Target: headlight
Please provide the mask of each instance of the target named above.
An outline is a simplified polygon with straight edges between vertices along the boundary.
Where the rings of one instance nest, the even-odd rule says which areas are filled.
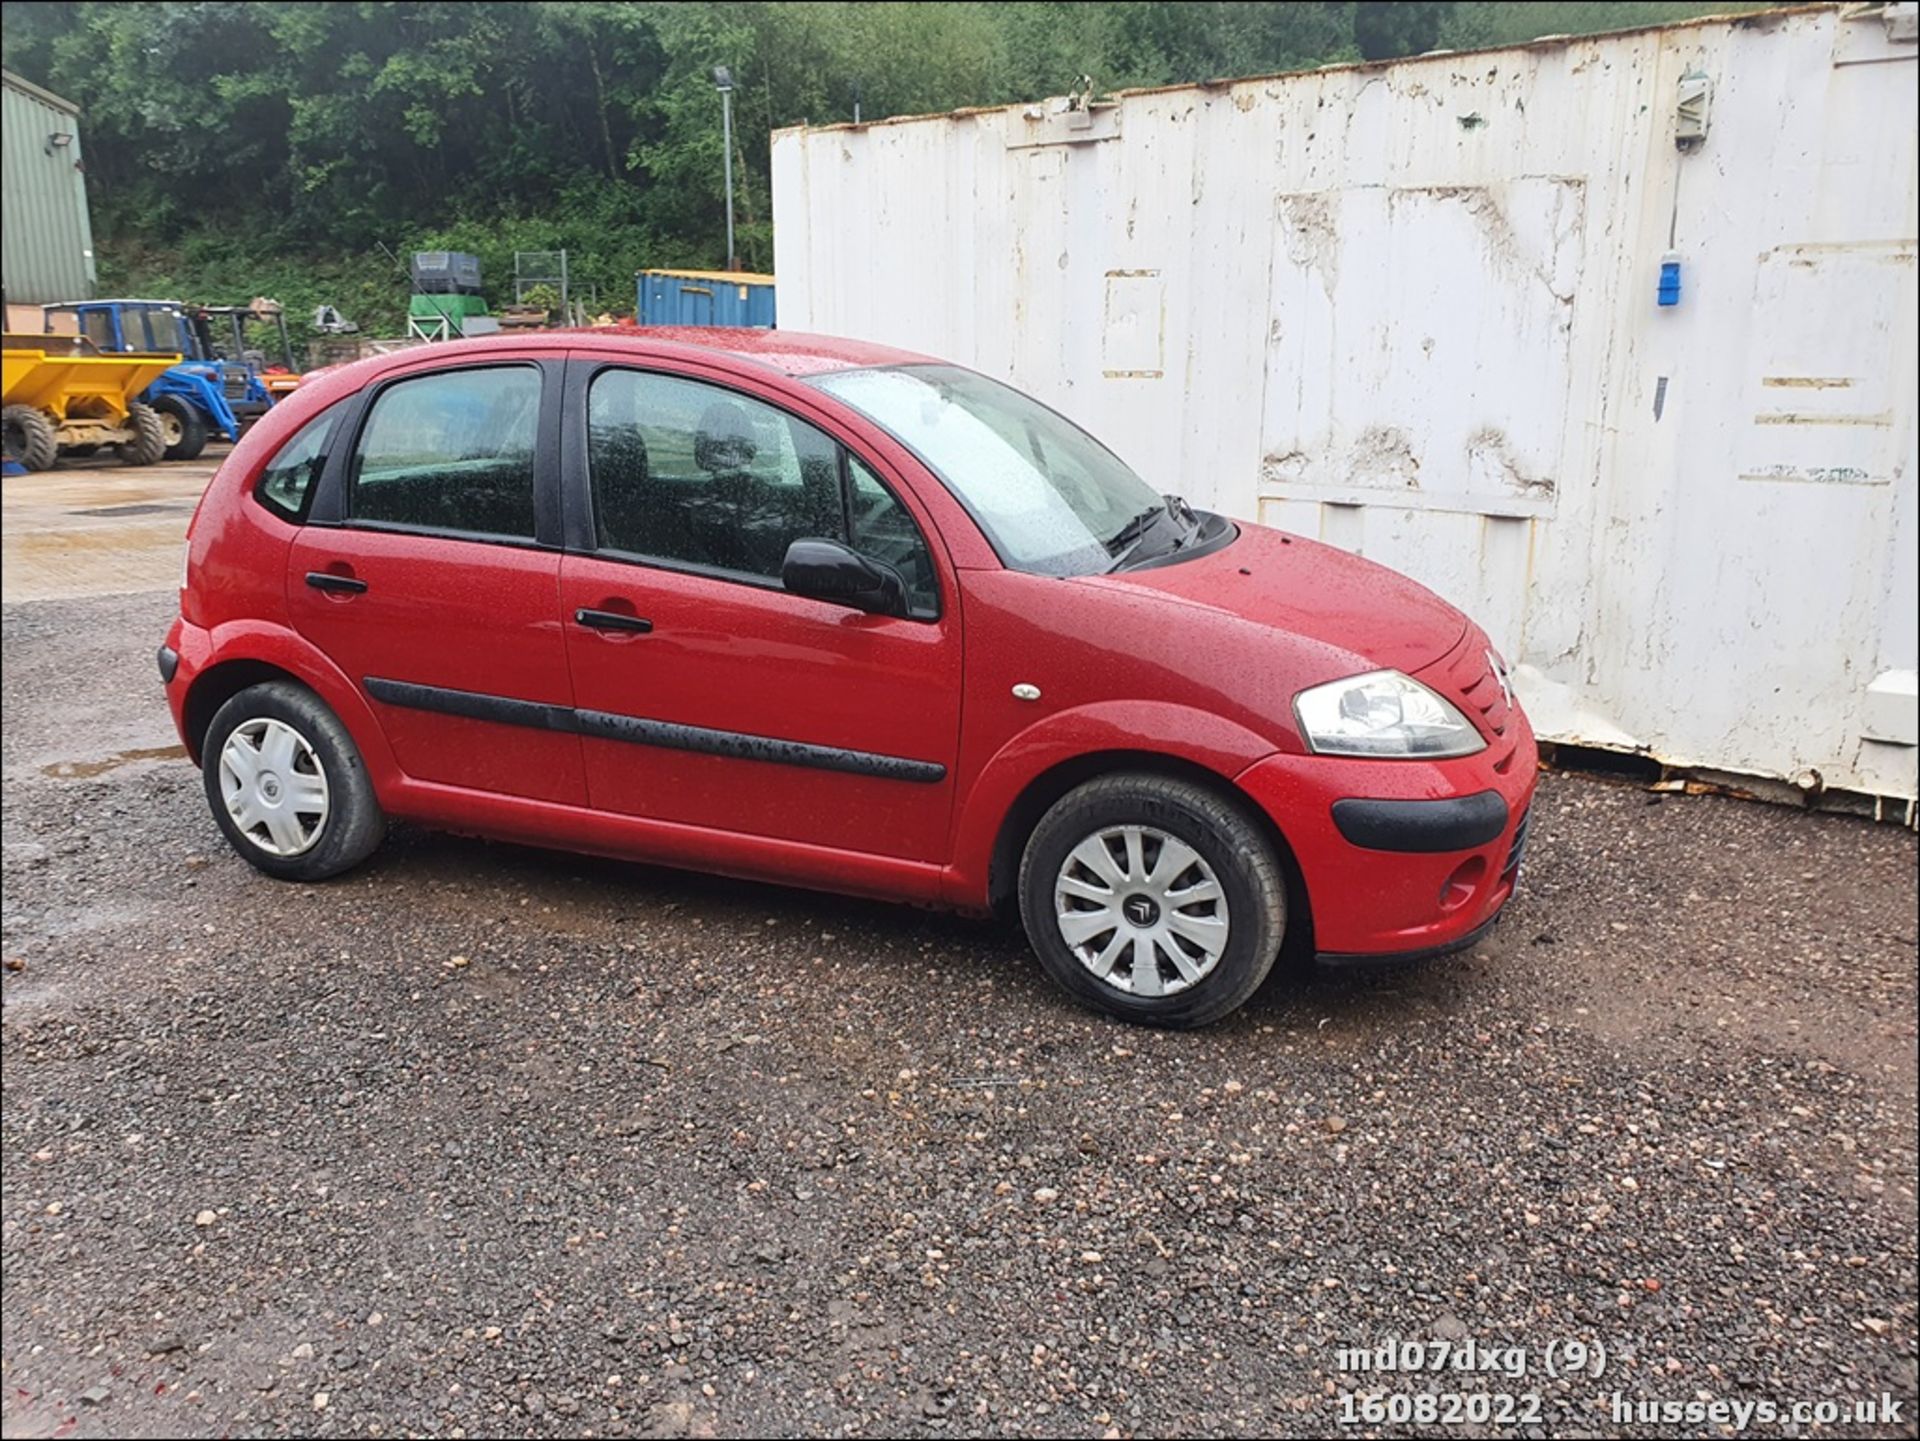
[[[1468,720],[1449,702],[1417,681],[1397,671],[1383,670],[1332,682],[1300,693],[1293,704],[1302,733],[1315,753],[1375,757],[1446,758],[1472,754],[1484,748],[1486,742]]]

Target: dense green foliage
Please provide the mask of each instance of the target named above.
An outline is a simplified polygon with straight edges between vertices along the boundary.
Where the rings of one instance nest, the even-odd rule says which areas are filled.
[[[5,66],[80,103],[103,287],[218,302],[277,295],[298,323],[323,299],[374,330],[398,330],[407,286],[394,258],[423,247],[476,251],[496,301],[508,297],[514,249],[569,249],[579,295],[604,308],[631,308],[633,271],[645,266],[715,266],[724,260],[720,108],[710,68],[726,63],[735,75],[739,252],[748,269],[772,265],[767,132],[782,125],[849,120],[857,94],[865,118],[1063,94],[1087,75],[1100,91],[1525,39],[1540,34],[1646,23],[1728,7],[1669,3],[1247,3],[1243,0],[923,4],[888,0],[713,0],[709,3],[604,3],[600,0],[279,4],[224,0],[134,4],[73,2],[5,5]]]

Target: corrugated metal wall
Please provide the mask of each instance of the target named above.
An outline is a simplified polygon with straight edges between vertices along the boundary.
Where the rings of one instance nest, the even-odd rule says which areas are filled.
[[[93,297],[95,262],[85,187],[77,111],[72,106],[8,73],[0,93],[5,112],[0,118],[0,187],[0,262],[4,268],[4,295],[9,304],[40,304]],[[52,143],[56,134],[71,137],[63,144]]]
[[[1917,780],[1907,688],[1916,664],[1916,61],[1876,12],[1829,8],[1127,96],[1076,114],[1041,105],[776,134],[773,148],[777,291],[783,326],[873,338],[953,358],[1028,388],[1102,436],[1150,480],[1225,512],[1329,539],[1417,576],[1477,616],[1518,664],[1517,682],[1544,736],[1647,752],[1671,762],[1912,798]],[[1675,147],[1677,88],[1691,70],[1713,82],[1708,138],[1694,154]],[[1684,263],[1681,304],[1656,308],[1656,281],[1671,230]]]

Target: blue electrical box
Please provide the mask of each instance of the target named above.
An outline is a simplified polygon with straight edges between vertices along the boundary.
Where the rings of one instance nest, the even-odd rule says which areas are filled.
[[[649,269],[637,274],[636,322],[643,326],[707,326],[773,328],[775,324],[774,276],[755,273],[662,269]]]
[[[1657,306],[1662,307],[1672,307],[1679,303],[1681,295],[1681,261],[1677,252],[1669,251],[1663,257],[1660,268],[1657,291]]]

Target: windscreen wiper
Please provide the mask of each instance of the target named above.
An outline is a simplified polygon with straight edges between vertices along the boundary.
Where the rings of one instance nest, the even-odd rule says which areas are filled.
[[[1109,543],[1109,548],[1124,544],[1125,549],[1118,554],[1108,573],[1116,572],[1130,563],[1142,562],[1183,549],[1199,537],[1204,527],[1199,515],[1182,496],[1167,494],[1163,508],[1143,512],[1128,523]],[[1165,547],[1142,554],[1141,549],[1154,524],[1163,517],[1174,520],[1182,528]]]
[[[1170,549],[1176,551],[1184,548],[1198,538],[1204,528],[1204,524],[1195,510],[1183,496],[1170,493],[1165,496],[1169,513],[1184,524],[1183,532],[1174,539]]]
[[[1106,547],[1115,558],[1108,571],[1118,570],[1138,547],[1158,522],[1171,516],[1164,504],[1143,511],[1130,518],[1106,543]]]

